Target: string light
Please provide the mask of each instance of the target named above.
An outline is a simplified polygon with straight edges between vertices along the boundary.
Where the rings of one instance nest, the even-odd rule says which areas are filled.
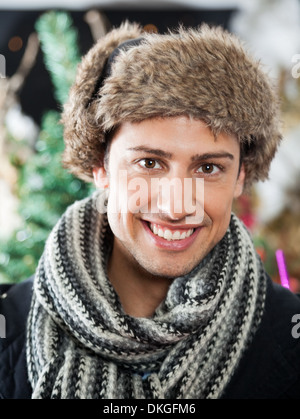
[[[145,32],[152,33],[157,33],[159,32],[157,27],[153,24],[146,24],[143,28]]]
[[[9,51],[15,52],[19,51],[22,47],[23,45],[23,41],[20,36],[15,36],[11,38],[8,43],[8,48],[11,50]]]

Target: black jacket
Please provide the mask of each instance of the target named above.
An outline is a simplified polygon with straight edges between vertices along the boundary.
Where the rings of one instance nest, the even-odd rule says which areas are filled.
[[[300,399],[300,322],[295,315],[300,315],[300,297],[269,280],[265,310],[262,322],[249,349],[245,353],[223,396],[226,399]],[[32,278],[17,285],[0,285],[0,314],[6,318],[6,338],[0,338],[0,399],[22,399],[31,397],[31,387],[27,377],[25,340],[26,330],[26,321],[31,300],[32,286]]]

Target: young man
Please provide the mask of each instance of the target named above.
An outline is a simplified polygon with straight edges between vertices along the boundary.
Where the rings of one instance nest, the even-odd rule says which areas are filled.
[[[220,28],[203,27],[164,35],[144,34],[138,26],[126,23],[99,40],[83,59],[62,118],[65,129],[65,165],[80,178],[94,182],[98,189],[92,196],[71,206],[51,233],[33,280],[5,289],[0,308],[7,321],[7,338],[1,340],[0,361],[0,395],[4,398],[124,398],[128,399],[281,398],[300,398],[300,340],[297,336],[295,320],[300,313],[300,299],[285,289],[273,283],[265,272],[247,230],[232,212],[233,200],[254,182],[267,177],[270,164],[281,139],[277,100],[270,82],[257,63],[250,57],[236,38]]]

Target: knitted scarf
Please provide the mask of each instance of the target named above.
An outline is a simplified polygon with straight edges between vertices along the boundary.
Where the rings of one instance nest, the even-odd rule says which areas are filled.
[[[105,215],[97,211],[98,192],[90,197],[74,203],[61,218],[49,236],[35,276],[33,298],[28,321],[27,346],[28,373],[33,390],[33,398],[107,398],[144,398],[148,399],[181,398],[220,398],[260,323],[264,307],[266,284],[264,269],[246,229],[236,216],[232,214],[230,225],[224,237],[205,259],[187,275],[174,279],[163,302],[156,310],[151,318],[136,318],[126,314],[107,276],[106,267],[112,246],[112,234]]]

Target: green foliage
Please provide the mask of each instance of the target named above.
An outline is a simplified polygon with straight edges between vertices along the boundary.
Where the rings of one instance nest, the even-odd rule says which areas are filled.
[[[35,147],[35,151],[24,165],[19,165],[18,194],[20,202],[19,211],[22,221],[22,227],[17,230],[9,241],[0,244],[0,282],[20,282],[34,273],[43,250],[45,242],[51,230],[68,206],[76,200],[84,198],[91,193],[92,187],[77,179],[63,168],[61,162],[61,156],[64,148],[63,135],[63,128],[59,121],[61,115],[55,111],[49,111],[44,115],[38,140]],[[60,12],[50,12],[41,16],[36,25],[45,57],[45,61],[51,75],[55,90],[55,94],[61,105],[66,100],[70,86],[73,82],[79,55],[76,31],[72,27],[71,19],[67,14]]]
[[[44,59],[46,67],[49,71],[55,90],[54,94],[59,103],[64,104],[68,97],[69,89],[74,80],[78,63],[80,59],[80,55],[78,47],[78,35],[76,30],[72,25],[72,20],[69,14],[62,12],[51,11],[42,15],[36,23],[36,27],[44,54]]]
[[[276,276],[277,272],[277,266],[275,254],[276,249],[274,249],[274,248],[268,240],[260,235],[258,235],[253,237],[254,244],[258,253],[260,256],[264,264],[267,273],[273,278]]]
[[[42,128],[37,145],[37,152],[19,169],[19,182],[18,186],[20,202],[19,211],[24,224],[9,241],[0,245],[0,282],[19,282],[33,274],[43,250],[45,242],[51,230],[67,207],[78,199],[82,199],[90,193],[91,187],[75,178],[61,166],[61,153],[63,148],[62,133],[62,127],[59,123],[60,115],[54,111],[50,111],[43,117]]]

